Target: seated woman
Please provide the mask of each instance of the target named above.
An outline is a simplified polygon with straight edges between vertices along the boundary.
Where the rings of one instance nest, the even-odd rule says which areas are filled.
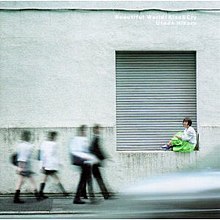
[[[174,136],[168,143],[168,144],[162,147],[165,150],[172,150],[176,152],[192,152],[194,149],[196,145],[197,140],[196,139],[196,133],[194,129],[191,125],[192,125],[192,122],[190,118],[184,118],[183,121],[183,127],[186,129],[182,132],[179,132],[176,134]]]

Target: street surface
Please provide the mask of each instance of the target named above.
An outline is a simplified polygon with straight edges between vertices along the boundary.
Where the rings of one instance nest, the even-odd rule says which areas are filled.
[[[3,215],[3,211],[0,216],[1,219],[10,219],[14,218],[25,219],[36,219],[40,218],[49,219],[101,219],[109,218],[112,219],[127,218],[125,219],[134,218],[146,218],[150,219],[155,218],[197,218],[201,219],[204,218],[208,219],[215,218],[220,218],[220,193],[213,192],[195,199],[195,197],[186,195],[184,199],[179,197],[167,196],[163,198],[145,197],[142,198],[133,196],[120,196],[120,198],[109,200],[100,199],[101,201],[97,204],[92,204],[88,203],[83,205],[72,204],[72,198],[53,198],[53,203],[51,211],[25,212],[8,212]],[[34,203],[37,205],[38,202]]]

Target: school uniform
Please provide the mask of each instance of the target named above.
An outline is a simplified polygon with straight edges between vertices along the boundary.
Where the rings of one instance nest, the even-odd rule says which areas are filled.
[[[59,169],[60,162],[59,157],[58,144],[54,141],[43,141],[40,147],[40,154],[41,166],[43,169],[43,173],[46,175],[52,175],[57,173]],[[40,194],[41,198],[48,198],[48,197],[44,195],[45,182],[44,184],[44,182],[40,184]],[[66,197],[68,194],[61,183],[59,181],[58,186]]]
[[[74,165],[78,165],[81,169],[81,173],[79,181],[77,188],[76,194],[74,198],[73,203],[77,204],[81,204],[85,203],[79,198],[83,196],[86,185],[87,183],[90,197],[93,201],[94,195],[93,188],[92,184],[91,171],[92,164],[97,163],[98,159],[93,155],[89,153],[89,143],[87,137],[81,136],[76,136],[71,140],[70,145],[70,152],[74,158],[80,158],[76,160],[80,162],[78,164],[76,163],[78,162],[74,161],[73,162]]]
[[[73,162],[71,162],[75,165],[82,165],[83,163],[87,163],[94,164],[99,163],[99,161],[97,157],[90,153],[89,148],[89,142],[87,137],[81,136],[75,136],[70,142],[70,152],[73,157]],[[76,163],[79,161],[79,164]]]
[[[58,145],[56,142],[52,141],[45,141],[41,144],[40,149],[40,159],[42,164],[41,165],[46,175],[50,175],[55,173],[58,171],[60,162],[59,159],[58,149]]]
[[[33,145],[30,143],[25,141],[20,143],[17,146],[17,155],[18,167],[23,169],[19,173],[19,174],[26,177],[30,177],[34,172],[31,171],[31,157],[33,149]]]
[[[102,161],[106,159],[107,159],[107,157],[105,153],[102,149],[100,145],[100,139],[99,135],[94,135],[94,136],[91,143],[90,148],[90,152],[97,157],[100,161],[100,163],[94,164],[92,168],[92,173],[95,179],[96,179],[99,186],[101,190],[102,194],[104,198],[104,199],[108,199],[110,196],[110,194],[103,180],[99,167],[100,166]]]
[[[31,171],[31,158],[33,149],[33,145],[31,143],[24,141],[17,145],[17,150],[16,148],[17,154],[17,161],[18,167],[22,169],[18,174],[24,177],[26,177],[30,178],[34,172]],[[20,189],[18,189],[15,191],[14,198],[14,203],[24,203],[24,201],[20,200]],[[37,189],[35,189],[34,192],[34,194],[37,200],[41,200],[40,199]]]

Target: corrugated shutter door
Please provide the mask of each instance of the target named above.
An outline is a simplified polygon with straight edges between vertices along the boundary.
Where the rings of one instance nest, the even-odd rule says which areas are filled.
[[[195,52],[121,52],[116,52],[116,118],[117,150],[157,150],[171,138],[174,133],[183,130],[182,121],[184,117],[190,117],[193,122],[193,127],[196,128],[196,56]]]

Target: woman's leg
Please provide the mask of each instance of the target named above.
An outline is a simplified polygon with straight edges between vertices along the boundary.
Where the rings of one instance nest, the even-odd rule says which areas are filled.
[[[59,184],[60,182],[59,176],[55,173],[51,176],[55,179],[56,184]]]
[[[31,176],[29,177],[34,193],[34,194],[37,200],[40,200],[41,198],[39,192],[38,194],[37,186],[33,177]]]
[[[16,190],[14,196],[14,203],[24,203],[24,201],[20,200],[20,190],[22,185],[24,181],[24,177],[20,175],[19,176],[18,181],[16,185]]]
[[[31,176],[30,175],[29,179],[31,183],[32,187],[32,188],[34,191],[37,190],[37,186],[33,177]]]
[[[66,191],[61,182],[59,176],[55,173],[51,176],[53,176],[56,182],[56,183],[63,193],[64,196],[68,196],[69,195]]]
[[[45,174],[42,181],[44,183],[46,183],[48,178],[48,175]]]
[[[16,190],[20,190],[22,185],[23,185],[24,181],[24,176],[20,175],[19,176],[18,181],[16,185]]]
[[[45,187],[45,184],[48,178],[48,175],[45,174],[42,181],[40,185],[40,189],[39,194],[42,199],[45,199],[49,197],[45,196],[43,192]]]

